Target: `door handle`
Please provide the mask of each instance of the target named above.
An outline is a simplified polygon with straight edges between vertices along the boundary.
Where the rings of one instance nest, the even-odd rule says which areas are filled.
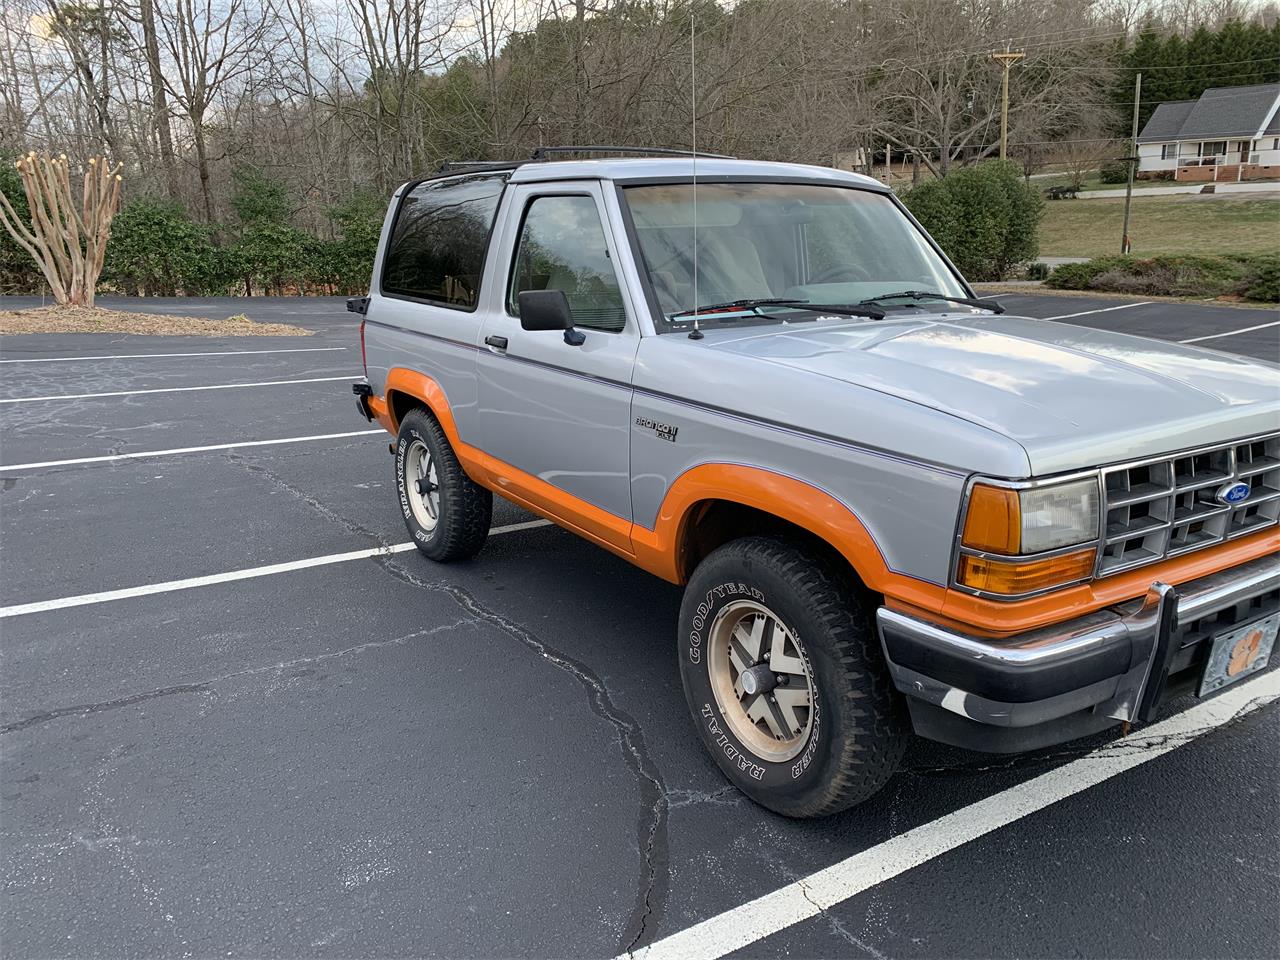
[[[484,341],[486,345],[499,351],[505,351],[508,346],[508,340],[506,337],[497,335],[488,335]]]

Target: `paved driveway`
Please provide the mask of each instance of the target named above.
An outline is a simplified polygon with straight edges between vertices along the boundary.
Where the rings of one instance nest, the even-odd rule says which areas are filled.
[[[318,331],[314,337],[216,340],[99,335],[6,337],[0,349],[0,878],[3,957],[606,957],[638,944],[708,956],[1275,956],[1280,898],[1280,709],[1236,713],[1280,691],[1273,672],[1230,700],[1172,703],[1159,727],[1128,739],[1102,737],[1017,758],[994,758],[917,742],[891,785],[869,804],[823,822],[789,822],[755,807],[728,788],[693,736],[672,647],[680,591],[507,504],[497,507],[491,541],[476,561],[440,568],[405,549],[386,438],[358,418],[346,383],[361,366],[355,326],[339,300],[126,302],[128,308],[297,322]],[[1173,339],[1276,360],[1280,343],[1276,315],[1237,309],[1016,295],[1001,298],[1015,312]]]

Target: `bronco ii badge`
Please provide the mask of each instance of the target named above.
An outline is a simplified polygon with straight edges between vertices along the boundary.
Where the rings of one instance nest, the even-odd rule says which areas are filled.
[[[1252,488],[1246,483],[1242,482],[1232,482],[1224,485],[1216,491],[1215,498],[1223,504],[1232,505],[1241,503],[1248,498]]]
[[[678,427],[642,417],[636,417],[635,426],[654,432],[659,439],[674,443],[678,433]]]

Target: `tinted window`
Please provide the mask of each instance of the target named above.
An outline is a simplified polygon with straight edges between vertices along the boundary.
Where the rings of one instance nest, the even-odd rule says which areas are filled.
[[[564,290],[576,326],[612,332],[622,331],[625,326],[625,310],[612,262],[608,256],[603,228],[593,198],[585,196],[538,197],[528,206],[519,241],[509,287],[508,308],[517,314],[516,296],[520,291],[554,289]]]
[[[419,298],[474,310],[488,241],[505,177],[471,176],[422,183],[412,189],[402,202],[386,251],[382,283],[383,293]]]

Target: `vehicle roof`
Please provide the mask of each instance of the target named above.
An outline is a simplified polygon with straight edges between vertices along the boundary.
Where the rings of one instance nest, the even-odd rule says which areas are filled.
[[[684,157],[647,157],[643,158],[611,158],[563,161],[542,161],[525,163],[516,168],[509,179],[513,183],[569,179],[636,180],[692,177],[695,172],[695,159]],[[884,191],[886,187],[874,178],[821,166],[775,162],[699,157],[696,161],[696,173],[699,179],[744,178],[822,180]]]

